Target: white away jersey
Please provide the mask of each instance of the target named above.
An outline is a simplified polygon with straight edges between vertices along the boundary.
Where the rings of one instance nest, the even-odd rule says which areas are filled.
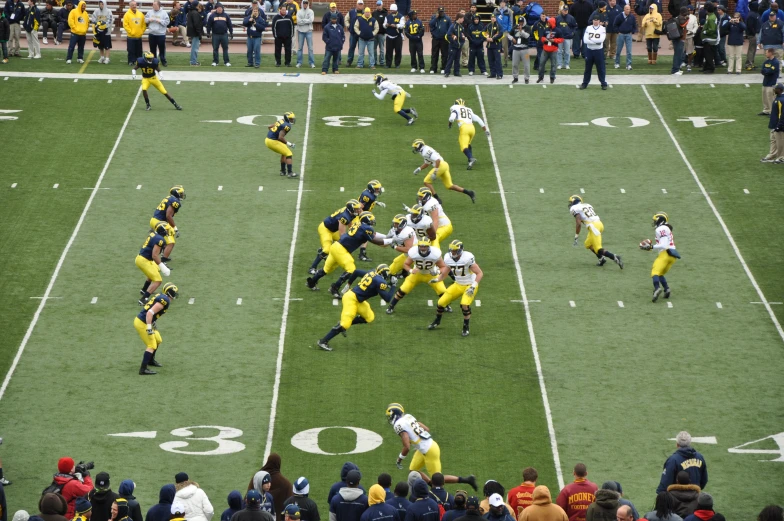
[[[439,153],[435,151],[432,147],[425,145],[421,148],[420,152],[425,162],[433,166],[437,161],[442,160],[442,158]]]
[[[441,258],[441,251],[439,248],[431,247],[428,256],[422,256],[419,251],[418,247],[416,245],[409,249],[407,254],[409,258],[413,259],[413,265],[421,272],[426,272],[431,270]]]
[[[472,253],[464,250],[461,256],[456,262],[452,257],[451,253],[447,253],[444,257],[444,261],[451,270],[455,278],[455,282],[461,285],[469,285],[473,283],[477,275],[470,270],[470,267],[475,263],[475,259]]]
[[[461,105],[453,105],[450,109],[450,116],[449,121],[452,122],[457,121],[459,127],[465,124],[470,124],[474,122],[483,127],[485,126],[483,120],[476,115],[471,108]]]
[[[394,96],[399,94],[404,90],[396,84],[388,80],[384,80],[379,86],[379,89],[383,92],[385,89],[390,95]]]
[[[423,209],[428,213],[432,220],[431,212],[434,210],[437,210],[439,219],[437,224],[437,228],[451,224],[451,222],[446,214],[443,209],[442,205],[433,196],[423,205]]]
[[[593,208],[590,204],[584,203],[579,203],[570,207],[570,212],[572,216],[579,216],[581,221],[584,223],[596,222],[601,221],[599,217],[595,212]]]
[[[429,236],[427,234],[427,229],[432,225],[432,219],[427,215],[423,215],[418,223],[414,223],[412,220],[412,216],[409,213],[406,217],[409,226],[414,229],[416,234],[419,239],[429,239]]]
[[[422,428],[414,417],[410,414],[406,414],[395,422],[393,426],[395,433],[399,435],[405,431],[408,435],[413,449],[418,450],[423,454],[426,454],[431,446],[433,441],[429,432]]]
[[[671,231],[668,226],[662,225],[657,227],[655,231],[655,237],[653,246],[653,250],[660,251],[666,250],[671,248],[675,248],[674,239]]]
[[[386,237],[394,240],[394,246],[404,246],[406,241],[413,237],[416,241],[416,233],[412,227],[407,225],[403,229],[400,233],[397,233],[395,228],[393,226],[387,234]]]

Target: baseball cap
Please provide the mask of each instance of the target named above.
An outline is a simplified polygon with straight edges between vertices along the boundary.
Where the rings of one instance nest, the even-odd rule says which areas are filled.
[[[479,501],[477,497],[475,496],[469,496],[466,501],[466,509],[472,508],[479,509]]]
[[[253,505],[255,506],[261,504],[261,495],[256,489],[252,489],[247,492],[245,500],[248,505]]]
[[[284,510],[284,514],[294,519],[300,519],[301,515],[300,510],[298,505],[293,503],[286,506]]]
[[[416,17],[417,13],[417,11],[416,10],[412,10],[408,12],[408,16],[411,18],[412,18]]]
[[[349,485],[356,486],[361,479],[361,473],[357,470],[350,470],[346,476],[346,483]]]
[[[95,481],[95,485],[96,489],[108,489],[110,486],[110,475],[106,472],[101,472],[96,475]]]
[[[443,12],[445,11],[444,7],[439,7],[438,10],[438,12]]]
[[[362,0],[357,0],[357,4],[364,4],[364,1]]]
[[[365,7],[364,10],[365,13],[370,13],[371,11],[372,10],[368,7]]]
[[[300,495],[304,495],[309,493],[309,483],[307,479],[303,476],[298,478],[293,485],[293,489],[294,493]],[[333,15],[333,17],[337,17]]]
[[[495,493],[489,497],[489,502],[490,506],[497,507],[502,506],[503,504],[503,500],[499,494]]]
[[[329,5],[330,8],[335,7],[337,7],[337,4],[335,2],[331,2]]]
[[[567,10],[569,10],[569,6],[566,4],[564,4],[561,8],[561,10],[569,11]]]
[[[381,0],[377,0],[376,5],[379,6],[383,5],[383,1]]]
[[[397,11],[397,5],[393,3],[393,4],[390,5],[390,10],[395,11]]]
[[[337,20],[338,18],[336,13],[332,13],[330,17],[331,20]]]

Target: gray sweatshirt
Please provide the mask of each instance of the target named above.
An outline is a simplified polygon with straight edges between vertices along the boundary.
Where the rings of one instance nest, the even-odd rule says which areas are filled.
[[[105,4],[103,8],[96,8],[91,15],[90,18],[91,23],[95,24],[100,21],[105,22],[108,27],[110,33],[114,27],[114,16],[111,10],[105,7]]]
[[[167,11],[161,9],[157,11],[151,10],[146,13],[145,16],[146,25],[149,30],[149,34],[156,35],[165,35],[169,22],[169,17]]]
[[[313,30],[314,13],[312,9],[308,8],[301,8],[297,13],[297,28],[298,32],[306,33],[307,32],[312,32]]]

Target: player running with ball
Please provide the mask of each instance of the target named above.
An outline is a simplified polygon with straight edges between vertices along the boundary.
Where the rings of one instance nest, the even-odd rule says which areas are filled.
[[[653,264],[651,275],[654,288],[652,298],[652,302],[656,302],[663,291],[665,299],[669,298],[671,294],[670,288],[667,281],[663,275],[666,275],[676,260],[681,258],[675,247],[672,231],[672,226],[668,221],[668,215],[664,212],[658,212],[653,217],[653,225],[655,228],[655,243],[648,239],[643,240],[640,244],[641,249],[647,251],[653,250],[659,253]]]

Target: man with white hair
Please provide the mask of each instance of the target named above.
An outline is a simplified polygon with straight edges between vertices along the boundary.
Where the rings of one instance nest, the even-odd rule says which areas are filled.
[[[708,479],[707,466],[704,457],[691,446],[692,437],[687,431],[681,431],[675,438],[677,450],[665,461],[661,478],[660,483],[657,489],[657,494],[666,491],[668,486],[676,483],[676,478],[679,471],[684,471],[688,472],[691,484],[698,485],[702,490],[707,485]]]

